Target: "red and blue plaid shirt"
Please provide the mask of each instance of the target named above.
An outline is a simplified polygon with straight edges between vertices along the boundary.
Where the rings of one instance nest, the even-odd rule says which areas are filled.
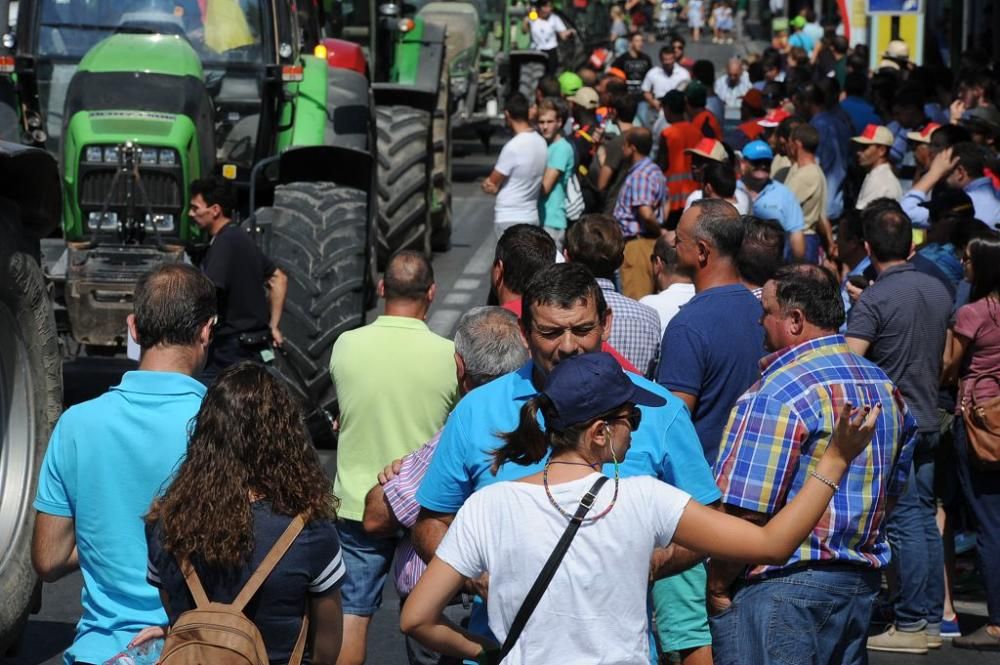
[[[798,493],[831,440],[836,418],[845,401],[857,406],[883,404],[872,442],[850,465],[826,511],[812,532],[784,566],[759,566],[749,571],[749,577],[759,577],[801,562],[836,561],[880,568],[888,564],[891,557],[884,527],[887,502],[902,493],[909,474],[917,426],[897,388],[878,366],[850,351],[842,335],[830,335],[778,351],[761,360],[762,378],[739,398],[729,418],[715,471],[723,503],[772,516]]]
[[[630,168],[622,185],[612,214],[619,223],[626,238],[642,235],[644,229],[637,216],[637,208],[647,206],[652,208],[659,222],[662,223],[662,212],[666,197],[666,181],[662,171],[650,158],[645,157]]]

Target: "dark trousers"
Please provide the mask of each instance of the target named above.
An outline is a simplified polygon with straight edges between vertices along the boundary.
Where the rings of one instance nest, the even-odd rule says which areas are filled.
[[[542,51],[548,58],[546,65],[546,74],[552,76],[557,76],[559,69],[559,51],[558,47],[553,49]]]
[[[730,608],[710,619],[714,663],[718,665],[862,665],[867,662],[866,641],[874,601],[880,586],[880,570],[844,564],[816,564],[795,568],[771,578],[746,585],[736,591]]]
[[[207,386],[211,386],[222,371],[231,366],[243,361],[248,360],[260,362],[261,358],[259,351],[248,349],[241,345],[237,335],[230,335],[214,338],[210,346],[205,368],[197,378],[201,382]]]
[[[993,625],[1000,625],[1000,471],[978,469],[970,459],[965,425],[961,417],[956,417],[954,428],[954,440],[957,457],[959,481],[964,495],[976,520],[977,552],[980,562],[979,570],[985,585],[989,623]]]

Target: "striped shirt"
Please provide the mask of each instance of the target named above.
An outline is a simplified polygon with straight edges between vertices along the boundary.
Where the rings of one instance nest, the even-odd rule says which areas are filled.
[[[612,281],[602,278],[596,280],[604,295],[605,299],[613,314],[613,322],[609,342],[648,378],[654,375],[659,354],[661,338],[659,315],[655,309],[623,295],[616,291]]]
[[[384,495],[396,518],[404,528],[411,529],[416,522],[420,508],[419,504],[416,500],[416,494],[432,459],[443,430],[439,430],[424,446],[404,457],[398,474],[383,486]],[[409,595],[426,568],[425,564],[415,551],[409,533],[399,541],[394,558],[394,578],[398,593],[402,596]]]
[[[660,168],[649,158],[645,157],[629,169],[618,196],[613,215],[621,226],[623,235],[627,238],[643,235],[644,229],[636,214],[636,209],[643,206],[652,207],[658,221],[662,224],[662,215],[666,197],[666,180]]]
[[[865,358],[852,354],[840,334],[818,338],[777,352],[761,359],[762,378],[737,401],[727,425],[715,472],[723,503],[772,516],[798,493],[830,442],[836,418],[845,401],[857,406],[881,403],[883,407],[871,445],[852,462],[825,512],[812,532],[784,566],[758,566],[749,571],[749,577],[763,576],[801,562],[820,561],[850,562],[878,569],[887,565],[892,557],[884,528],[886,502],[902,493],[909,473],[917,427],[900,394],[883,370]]]

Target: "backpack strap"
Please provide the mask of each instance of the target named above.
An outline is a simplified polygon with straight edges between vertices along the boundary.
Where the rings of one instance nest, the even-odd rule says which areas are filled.
[[[287,664],[288,665],[301,665],[304,654],[305,646],[308,634],[309,620],[309,610],[307,609],[303,619],[299,635]],[[307,606],[309,601],[307,600]]]
[[[242,612],[246,606],[303,529],[305,524],[304,517],[300,514],[294,518],[255,571],[230,606],[237,610]]]
[[[202,608],[208,605],[210,602],[199,578],[189,559],[185,558],[180,563],[180,568],[186,583],[192,595],[196,608]]]

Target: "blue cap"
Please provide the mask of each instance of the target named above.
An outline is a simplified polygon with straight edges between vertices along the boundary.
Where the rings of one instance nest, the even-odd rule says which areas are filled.
[[[773,160],[774,155],[772,149],[765,141],[760,140],[756,140],[746,144],[742,150],[743,158],[749,161],[768,160]]]
[[[556,431],[561,431],[573,425],[585,422],[627,403],[650,406],[662,406],[667,402],[664,398],[640,387],[629,379],[613,356],[605,352],[594,352],[571,357],[560,362],[548,375],[543,393],[550,399],[556,409],[556,417],[546,424]]]

